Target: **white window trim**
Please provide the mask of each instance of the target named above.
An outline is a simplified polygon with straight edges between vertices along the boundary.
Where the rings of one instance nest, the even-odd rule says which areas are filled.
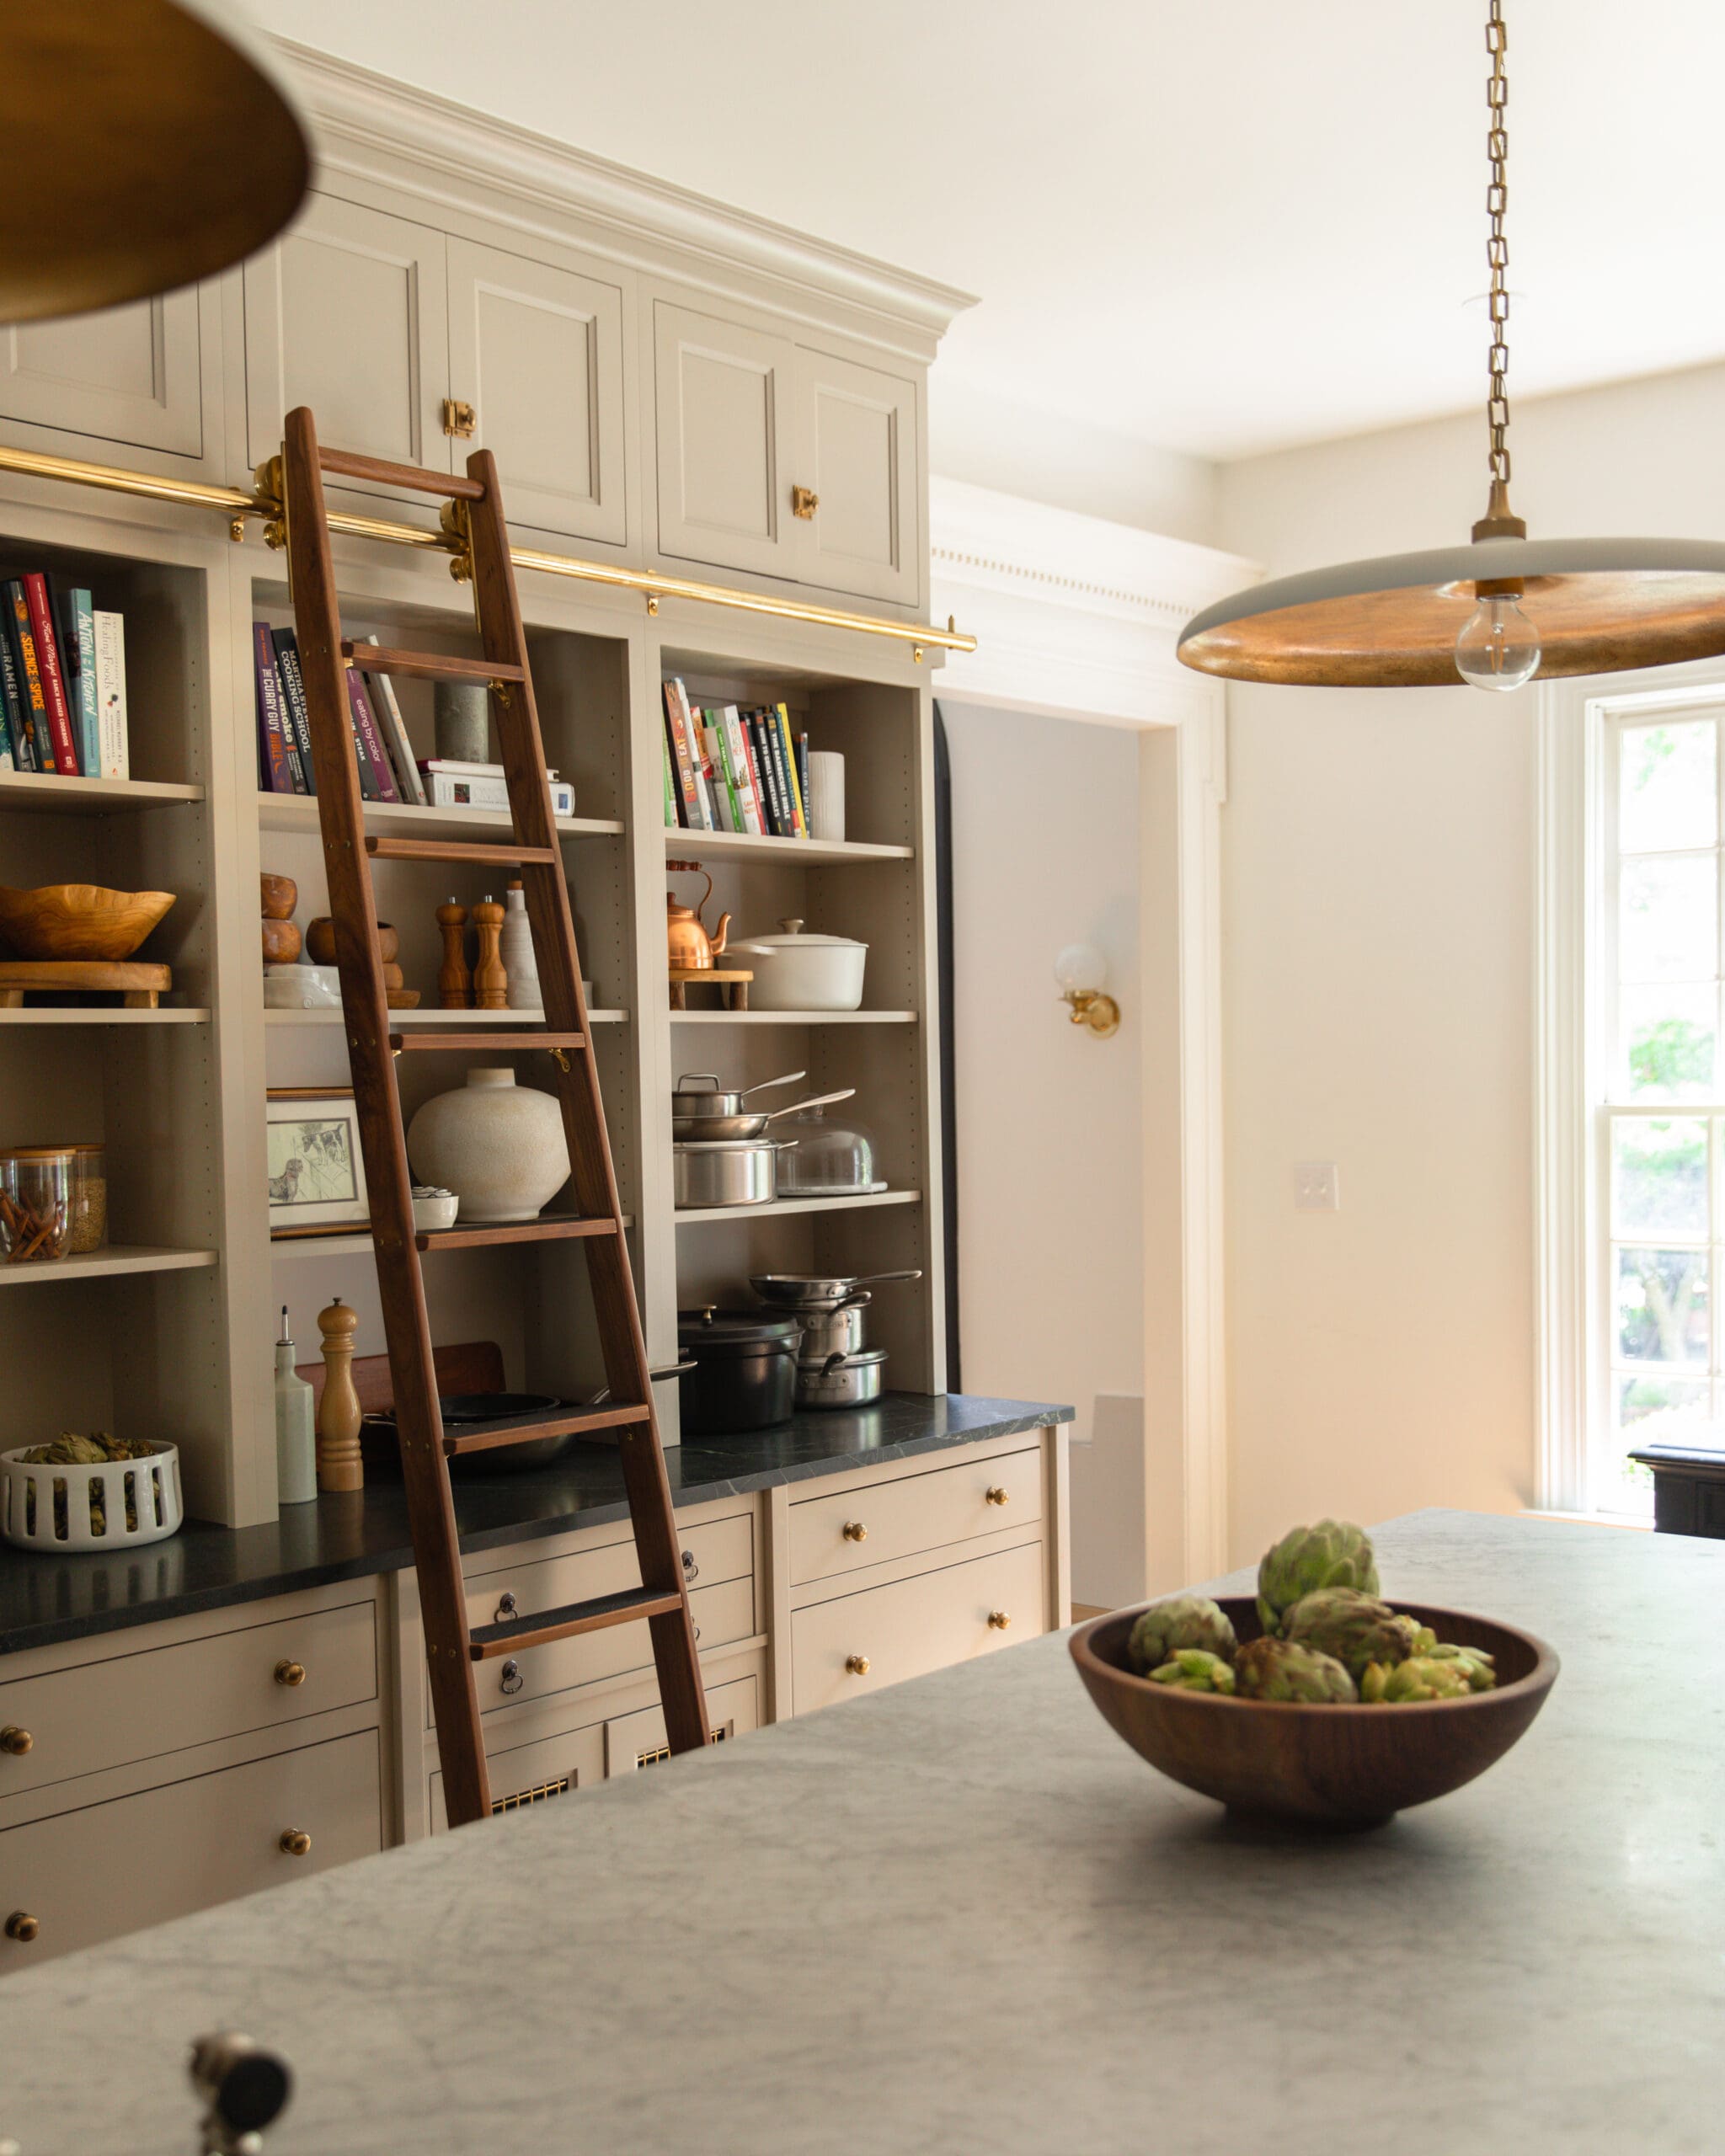
[[[1613,712],[1632,705],[1642,711],[1725,692],[1725,658],[1611,676],[1540,683],[1537,695],[1536,874],[1534,1125],[1537,1421],[1540,1508],[1583,1514],[1589,1506],[1590,1435],[1610,1410],[1602,1386],[1604,1326],[1610,1321],[1595,1262],[1604,1192],[1592,1118],[1605,1047],[1602,1022],[1612,985],[1605,977],[1610,948],[1605,912],[1605,728]]]

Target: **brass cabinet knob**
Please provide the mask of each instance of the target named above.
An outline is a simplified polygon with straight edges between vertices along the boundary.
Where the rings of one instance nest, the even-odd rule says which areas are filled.
[[[1004,1507],[1009,1502],[1007,1491],[1001,1486],[991,1486],[985,1492],[985,1502],[991,1506]]]
[[[19,1726],[8,1725],[0,1728],[0,1752],[12,1756],[21,1757],[29,1753],[33,1747],[34,1738],[29,1731]]]
[[[793,486],[792,489],[792,510],[793,516],[800,520],[807,520],[814,519],[819,505],[819,496],[814,491],[802,486]]]
[[[868,1540],[868,1530],[865,1524],[859,1521],[846,1521],[842,1527],[843,1538],[851,1542],[859,1544]]]
[[[866,1655],[852,1654],[846,1658],[845,1667],[847,1673],[857,1676],[865,1676],[870,1672],[870,1660]]]
[[[1000,1610],[990,1612],[987,1620],[988,1627],[1002,1631],[1009,1628],[1012,1620],[1008,1613]]]
[[[310,1834],[303,1830],[286,1829],[280,1835],[278,1846],[283,1853],[296,1857],[302,1857],[309,1854],[312,1844]]]
[[[465,438],[473,436],[477,424],[477,411],[470,403],[451,398],[444,398],[441,408],[443,430],[446,436]]]
[[[273,1675],[277,1684],[291,1689],[302,1685],[306,1680],[307,1673],[303,1664],[291,1659],[283,1659],[275,1665]]]
[[[19,1943],[26,1944],[34,1942],[39,1935],[40,1927],[38,1920],[35,1916],[21,1910],[16,1910],[9,1914],[4,1924],[5,1936]]]

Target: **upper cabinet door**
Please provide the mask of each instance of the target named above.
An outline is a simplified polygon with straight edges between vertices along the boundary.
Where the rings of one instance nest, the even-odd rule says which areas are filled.
[[[791,504],[798,551],[795,573],[803,581],[860,596],[916,606],[922,598],[918,515],[919,487],[916,382],[798,346],[795,489]]]
[[[628,543],[622,290],[618,286],[452,237],[448,243],[450,395],[472,408],[473,431],[453,446],[458,467],[473,448],[487,447],[495,456],[510,522],[621,547]]]
[[[789,514],[789,473],[795,349],[790,341],[659,302],[654,306],[655,427],[659,551],[668,556],[786,578],[797,574]]]
[[[287,237],[248,263],[244,271],[248,454],[254,465],[280,451],[286,411],[304,404],[312,408],[321,444],[442,472],[451,468],[450,443],[441,426],[448,370],[445,236],[433,229],[332,197],[312,195],[309,207]]]
[[[193,286],[111,310],[67,318],[11,325],[0,331],[0,416],[107,440],[191,456],[203,454],[200,339],[200,292]]]

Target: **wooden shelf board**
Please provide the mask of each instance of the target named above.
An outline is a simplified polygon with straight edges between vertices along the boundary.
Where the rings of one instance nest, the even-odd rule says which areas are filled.
[[[96,1252],[53,1262],[0,1264],[0,1287],[133,1273],[197,1268],[215,1265],[218,1253],[212,1250],[179,1249],[161,1246],[113,1245]]]
[[[703,851],[713,856],[814,862],[857,862],[873,860],[908,860],[915,857],[912,846],[856,841],[829,841],[723,832],[701,832],[668,826],[664,832],[667,853],[698,859]]]
[[[24,1008],[0,1009],[0,1026],[65,1025],[80,1026],[202,1024],[209,1022],[211,1011],[206,1007],[108,1008]]]
[[[717,1009],[697,1011],[672,1011],[668,1014],[673,1025],[693,1023],[699,1025],[830,1025],[890,1023],[915,1023],[919,1014],[909,1010],[836,1011],[735,1011]]]
[[[137,780],[92,779],[13,771],[0,773],[0,811],[23,810],[62,814],[101,814],[202,803],[206,789],[200,785]]]
[[[391,1029],[441,1026],[461,1031],[485,1027],[530,1028],[535,1022],[533,1013],[517,1009],[499,1011],[427,1009],[423,1006],[414,1010],[395,1010],[387,1013]],[[264,1016],[267,1026],[339,1026],[344,1015],[340,1009],[265,1009]],[[589,1008],[589,1024],[628,1023],[630,1013],[625,1008]],[[23,1015],[86,1015],[83,1014],[24,1014],[0,1012],[0,1019]],[[158,1013],[124,1013],[126,1017],[178,1015]]]
[[[482,840],[510,831],[508,813],[461,808],[424,808],[413,804],[367,803],[364,810],[366,832],[382,835],[457,837],[467,834]],[[320,825],[315,797],[260,792],[257,797],[259,828],[264,830],[316,832]],[[575,837],[620,835],[626,828],[621,819],[578,818],[556,819],[559,835]]]
[[[375,1256],[374,1246],[369,1231],[357,1231],[347,1235],[270,1239],[270,1257],[274,1260],[318,1257],[340,1258]],[[622,1224],[627,1233],[635,1227],[635,1216],[625,1214]],[[530,1244],[494,1246],[499,1249],[533,1249],[540,1246]]]
[[[923,1193],[919,1190],[894,1190],[867,1195],[784,1198],[766,1204],[692,1209],[676,1211],[673,1215],[678,1225],[809,1213],[842,1211],[920,1203]]]

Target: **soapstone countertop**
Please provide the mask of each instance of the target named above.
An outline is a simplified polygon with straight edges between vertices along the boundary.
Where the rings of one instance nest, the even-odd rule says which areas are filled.
[[[281,2048],[299,2074],[297,2097],[265,2143],[269,2156],[515,2156],[536,2149],[639,2156],[1709,2156],[1720,2148],[1725,1982],[1725,1550],[1717,1542],[1436,1510],[1394,1521],[1375,1535],[1387,1593],[1496,1614],[1551,1641],[1563,1665],[1544,1712],[1514,1751],[1473,1785],[1362,1836],[1230,1827],[1219,1807],[1156,1776],[1107,1728],[1082,1692],[1061,1636],[1026,1643],[551,1804],[425,1841],[57,1961],[0,1983],[0,2125],[32,2156],[177,2156],[194,2145],[184,2046],[196,2032],[234,2026]]]

